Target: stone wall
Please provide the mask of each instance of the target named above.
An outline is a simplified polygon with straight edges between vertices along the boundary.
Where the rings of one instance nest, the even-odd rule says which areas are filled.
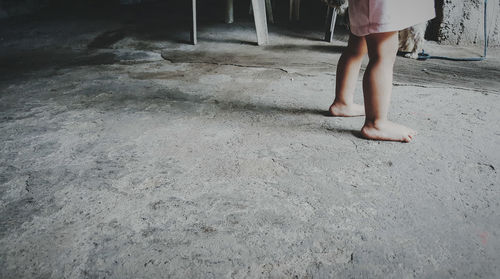
[[[3,7],[3,3],[2,2],[4,1],[0,0],[0,19],[3,19],[8,17],[8,15],[6,11]]]
[[[483,26],[484,0],[437,0],[442,3],[442,7],[437,9],[439,25],[435,27],[439,28],[437,35],[438,41],[449,44],[458,45],[484,44]],[[488,0],[488,4],[487,15],[488,19],[487,23],[489,40],[489,46],[500,46],[500,0]]]
[[[59,8],[74,9],[78,10],[80,8],[88,7],[92,7],[92,5],[101,5],[109,3],[114,3],[119,4],[121,0],[0,0],[0,19],[5,18],[35,13],[46,7]]]
[[[50,0],[0,0],[0,19],[10,17],[21,15],[29,14],[35,12],[49,4]]]

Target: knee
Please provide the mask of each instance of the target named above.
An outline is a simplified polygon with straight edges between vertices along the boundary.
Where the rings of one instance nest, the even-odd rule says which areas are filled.
[[[386,65],[390,65],[390,66],[394,65],[396,58],[396,53],[370,53],[369,56],[369,63],[374,64]]]
[[[398,32],[390,32],[386,33],[374,34],[367,37],[367,42],[368,54],[370,62],[377,63],[390,64],[394,64],[395,61],[399,43],[398,40]]]
[[[362,49],[353,48],[349,48],[349,47],[344,51],[344,55],[348,56],[349,58],[356,59],[363,59],[363,58],[367,53],[367,51]]]

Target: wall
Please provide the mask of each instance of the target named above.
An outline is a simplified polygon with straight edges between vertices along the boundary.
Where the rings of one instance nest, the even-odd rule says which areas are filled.
[[[44,8],[49,7],[59,9],[63,8],[69,10],[71,9],[76,10],[83,8],[109,4],[119,4],[121,0],[0,0],[0,19],[4,18],[13,17],[21,15],[31,14],[36,12]],[[136,0],[126,0],[129,1],[138,1]]]
[[[438,20],[441,21],[438,28],[437,37],[438,41],[449,44],[458,45],[484,44],[483,25],[484,0],[441,0],[443,3],[441,12],[438,10]],[[487,13],[488,19],[487,25],[488,29],[489,41],[489,46],[500,46],[500,0],[488,0],[488,9]],[[442,13],[442,18],[439,19],[440,13]]]
[[[8,17],[8,15],[6,11],[4,10],[2,0],[0,0],[0,19],[3,19]]]
[[[34,12],[38,10],[43,7],[47,6],[50,0],[0,0],[0,19],[15,16],[29,14]]]

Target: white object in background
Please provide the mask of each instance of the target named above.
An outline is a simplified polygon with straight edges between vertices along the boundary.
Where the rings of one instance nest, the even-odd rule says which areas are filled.
[[[300,6],[301,0],[290,0],[289,16],[289,20],[292,21],[299,21],[300,19]]]
[[[273,9],[272,0],[265,0],[266,8],[266,10],[267,18],[270,23],[274,23]],[[252,15],[253,15],[253,11],[252,4],[250,4],[249,10],[249,14]],[[233,0],[229,0],[227,1],[231,1]]]
[[[251,1],[254,13],[254,19],[258,45],[263,45],[267,44],[269,40],[268,35],[268,31],[266,13],[266,0],[253,0]],[[197,44],[197,24],[196,20],[197,16],[196,1],[198,0],[192,0],[192,20],[191,41],[193,44]],[[233,16],[229,16],[229,12],[233,10],[232,2],[231,4],[229,0],[226,3],[226,21],[231,22]]]

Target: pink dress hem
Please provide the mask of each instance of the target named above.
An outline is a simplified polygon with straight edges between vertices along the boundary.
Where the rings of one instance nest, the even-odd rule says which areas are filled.
[[[352,33],[357,36],[364,36],[375,33],[382,33],[402,30],[414,25],[425,22],[435,17],[434,0],[349,0],[349,6],[350,28]]]

